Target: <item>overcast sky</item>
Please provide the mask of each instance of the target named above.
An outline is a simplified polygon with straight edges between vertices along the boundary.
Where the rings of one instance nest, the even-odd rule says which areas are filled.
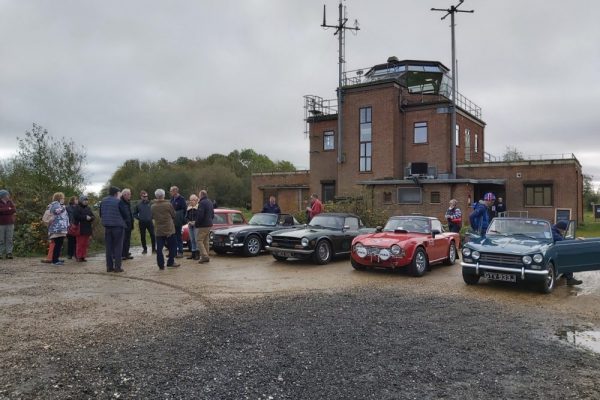
[[[7,158],[16,151],[17,139],[36,122],[46,128],[52,136],[70,138],[87,149],[87,177],[90,189],[98,190],[125,159],[148,160],[205,157],[214,153],[227,154],[235,149],[251,148],[276,160],[289,160],[301,169],[308,169],[308,140],[304,134],[303,95],[312,94],[334,99],[337,82],[337,42],[332,30],[321,29],[323,4],[327,4],[328,24],[336,24],[338,2],[334,0],[101,0],[0,0],[0,157]],[[456,29],[459,91],[480,106],[486,126],[486,152],[500,157],[509,144],[527,155],[575,153],[585,172],[600,182],[600,77],[600,2],[588,0],[559,1],[553,0],[466,0],[459,9],[475,9],[475,14],[458,13]],[[368,68],[389,58],[435,60],[451,67],[449,18],[441,22],[442,13],[429,11],[431,7],[446,8],[458,2],[445,0],[346,0],[349,21],[358,19],[361,31],[346,38],[346,70]]]

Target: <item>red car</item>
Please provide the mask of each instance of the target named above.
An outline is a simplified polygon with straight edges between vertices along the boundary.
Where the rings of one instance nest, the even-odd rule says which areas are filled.
[[[457,249],[460,244],[460,237],[458,233],[444,232],[441,222],[437,218],[421,216],[394,216],[389,219],[383,229],[379,229],[376,233],[357,236],[352,242],[351,257],[352,266],[359,271],[369,268],[396,269],[407,267],[413,276],[422,276],[428,269],[430,264],[439,263],[454,264],[457,258]]]
[[[216,208],[214,211],[213,226],[211,230],[213,230],[230,227],[231,226],[243,225],[247,225],[247,221],[241,211],[233,209],[220,208]],[[182,228],[182,239],[185,247],[189,247],[189,233],[188,226],[186,223]],[[212,231],[211,236],[212,238]]]

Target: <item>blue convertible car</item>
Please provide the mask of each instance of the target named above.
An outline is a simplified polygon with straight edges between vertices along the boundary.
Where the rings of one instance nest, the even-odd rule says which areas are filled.
[[[554,289],[557,278],[568,272],[576,272],[600,269],[600,238],[591,238],[583,240],[574,240],[575,222],[571,220],[563,240],[554,242],[550,223],[546,220],[526,218],[495,218],[489,226],[485,237],[471,237],[470,241],[463,246],[462,272],[465,283],[472,285],[477,284],[481,277],[491,280],[514,282],[521,281],[535,281],[542,293],[549,293]]]

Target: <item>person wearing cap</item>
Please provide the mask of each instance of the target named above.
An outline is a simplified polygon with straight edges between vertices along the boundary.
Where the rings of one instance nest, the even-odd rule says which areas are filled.
[[[9,191],[1,188],[0,193],[0,258],[5,257],[12,260],[14,228],[16,219],[16,209],[14,204],[11,200]]]
[[[117,187],[113,186],[109,188],[109,195],[103,198],[100,204],[100,215],[101,221],[105,229],[105,246],[106,264],[107,272],[123,272],[122,265],[122,251],[125,226],[125,216],[122,215],[119,205],[119,199],[121,190]]]
[[[481,236],[485,236],[490,220],[488,212],[490,208],[495,202],[495,196],[492,192],[487,192],[483,197],[483,199],[478,201],[474,206],[474,211],[470,214],[469,219],[472,231],[480,235]]]
[[[76,250],[75,254],[77,262],[86,262],[87,253],[89,246],[89,242],[93,232],[92,223],[95,217],[88,203],[88,197],[85,195],[81,195],[78,200],[78,203],[74,211],[74,217],[75,223],[79,224],[79,231],[76,240]]]
[[[566,240],[564,238],[564,234],[568,227],[568,223],[564,220],[560,220],[556,224],[552,226],[552,233],[554,242]],[[574,278],[573,272],[568,272],[563,274],[566,280],[567,285],[573,286],[582,284],[582,281]]]

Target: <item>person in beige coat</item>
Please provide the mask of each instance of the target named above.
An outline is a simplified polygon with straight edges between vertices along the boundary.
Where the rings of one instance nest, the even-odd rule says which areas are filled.
[[[169,201],[165,199],[165,192],[162,188],[155,191],[155,199],[151,207],[152,218],[154,222],[156,241],[156,251],[157,263],[160,270],[164,270],[165,266],[165,262],[163,254],[163,247],[167,246],[168,254],[167,267],[176,267],[180,266],[173,261],[177,251],[176,247],[175,228],[175,210]]]

